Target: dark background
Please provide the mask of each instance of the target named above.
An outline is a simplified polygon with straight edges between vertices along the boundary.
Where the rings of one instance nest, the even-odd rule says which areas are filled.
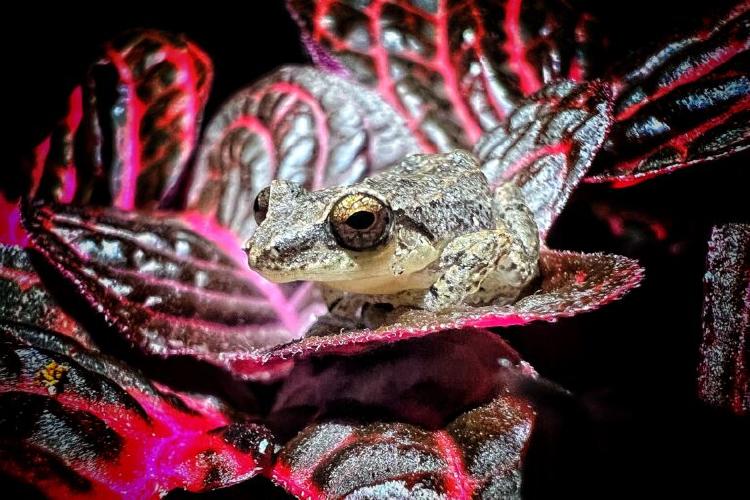
[[[540,434],[551,438],[534,443],[528,459],[526,490],[528,496],[545,497],[555,494],[602,495],[609,498],[687,492],[715,497],[734,496],[748,486],[750,435],[748,422],[702,405],[695,396],[706,244],[712,224],[750,220],[748,205],[748,155],[695,167],[624,190],[612,190],[602,186],[582,186],[551,234],[550,247],[575,250],[616,252],[639,258],[648,272],[643,286],[620,302],[578,318],[505,331],[506,338],[546,377],[573,391],[580,405],[572,410],[553,402],[555,416],[549,416]],[[185,33],[214,59],[215,83],[205,116],[209,119],[229,95],[281,64],[306,62],[294,25],[279,1],[255,1],[236,6],[236,2],[215,1],[199,3],[101,4],[94,7],[26,5],[3,19],[5,100],[3,108],[6,163],[0,170],[1,182],[11,182],[23,157],[40,141],[63,110],[68,92],[79,80],[101,43],[126,28],[149,27]],[[589,2],[610,41],[605,62],[618,63],[632,56],[633,51],[719,10],[727,2],[633,1]],[[640,213],[620,237],[613,236],[595,208]],[[668,230],[666,239],[658,241],[649,225],[653,221]]]

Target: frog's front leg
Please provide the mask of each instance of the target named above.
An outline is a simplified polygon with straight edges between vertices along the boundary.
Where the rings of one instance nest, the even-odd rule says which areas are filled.
[[[510,239],[506,254],[501,258],[493,272],[489,274],[478,291],[467,300],[467,304],[481,304],[491,302],[495,304],[505,304],[514,302],[525,288],[537,277],[540,245],[538,229],[533,214],[527,206],[521,190],[512,183],[505,183],[496,188],[493,201],[493,211],[495,215],[497,229],[506,233]]]
[[[446,270],[425,293],[421,305],[425,309],[437,311],[465,304],[475,304],[481,302],[476,299],[477,294],[483,294],[485,284],[508,254],[511,244],[509,236],[504,229],[497,230],[484,230],[459,236],[451,241],[442,252],[440,259],[440,268]]]
[[[514,184],[506,183],[496,189],[493,204],[493,210],[496,216],[496,229],[476,232],[461,236],[451,241],[442,253],[440,267],[446,271],[425,294],[422,306],[430,310],[439,310],[460,304],[475,305],[512,303],[538,274],[539,246],[538,230],[533,215],[526,205],[522,193]]]

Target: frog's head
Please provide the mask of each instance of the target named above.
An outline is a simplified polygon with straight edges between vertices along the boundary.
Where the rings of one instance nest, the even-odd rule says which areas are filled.
[[[271,281],[284,282],[303,280],[322,282],[335,282],[389,274],[389,262],[394,254],[393,232],[394,226],[394,214],[386,201],[364,186],[338,187],[312,192],[295,183],[277,180],[258,194],[255,203],[255,212],[258,228],[245,245],[249,266]]]

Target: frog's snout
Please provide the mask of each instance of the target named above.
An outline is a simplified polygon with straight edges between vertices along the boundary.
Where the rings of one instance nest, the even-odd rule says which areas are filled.
[[[268,265],[277,261],[280,255],[279,246],[276,244],[264,245],[257,241],[255,234],[253,237],[249,238],[245,244],[243,249],[247,256],[249,267],[259,272],[270,266]]]
[[[253,238],[251,236],[245,243],[243,249],[247,257],[249,267],[254,269],[257,267],[259,254],[256,247],[253,242]]]

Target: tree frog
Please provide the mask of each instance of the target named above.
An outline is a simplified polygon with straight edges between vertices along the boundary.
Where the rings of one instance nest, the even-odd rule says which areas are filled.
[[[299,280],[313,281],[323,285],[328,297],[354,302],[412,307],[433,311],[441,311],[456,307],[511,303],[538,274],[539,244],[538,229],[519,189],[508,182],[492,190],[474,155],[456,150],[445,154],[419,154],[409,156],[391,168],[352,185],[309,191],[295,183],[278,179],[259,193],[255,201],[256,230],[245,246],[250,267],[271,281],[281,283]]]

